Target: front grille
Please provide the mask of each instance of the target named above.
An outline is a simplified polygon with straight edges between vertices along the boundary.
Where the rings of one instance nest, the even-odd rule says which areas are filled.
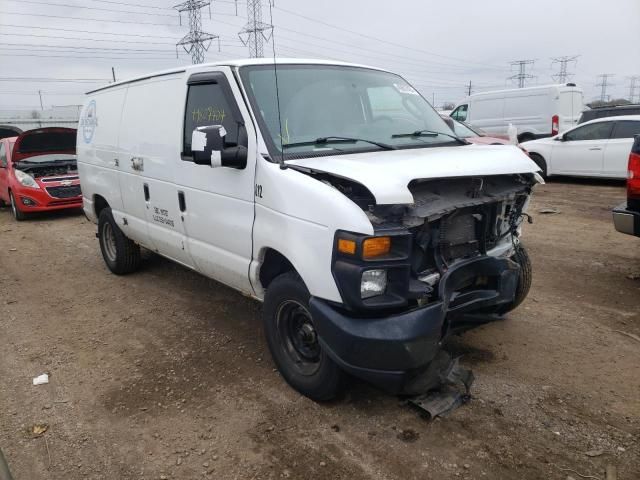
[[[46,190],[52,197],[59,198],[70,198],[75,197],[81,195],[81,190],[80,185],[74,185],[70,186],[47,187]]]

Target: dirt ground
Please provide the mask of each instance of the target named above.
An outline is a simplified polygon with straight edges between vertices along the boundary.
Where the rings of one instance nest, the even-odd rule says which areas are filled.
[[[622,184],[562,180],[538,187],[530,211],[536,222],[526,227],[525,238],[534,264],[534,285],[526,302],[506,319],[456,337],[449,346],[476,374],[472,401],[445,418],[428,422],[396,399],[364,384],[354,384],[344,400],[318,405],[290,389],[275,371],[263,338],[259,304],[229,289],[153,255],[139,273],[120,278],[108,273],[100,254],[94,226],[77,213],[43,216],[21,223],[14,222],[8,209],[0,209],[0,443],[16,480],[61,479],[310,479],[603,479],[606,465],[617,466],[619,479],[640,479],[640,342],[624,333],[640,336],[640,239],[615,232],[609,210],[625,198]],[[33,387],[32,377],[48,371],[51,383]],[[49,425],[44,435],[34,438],[30,431],[35,423]],[[539,214],[548,207],[560,213]]]

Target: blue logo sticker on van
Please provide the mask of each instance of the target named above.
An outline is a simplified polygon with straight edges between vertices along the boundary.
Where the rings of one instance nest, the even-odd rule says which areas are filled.
[[[88,105],[84,112],[83,116],[80,120],[80,125],[85,143],[91,143],[98,123],[96,113],[96,103],[93,99]]]

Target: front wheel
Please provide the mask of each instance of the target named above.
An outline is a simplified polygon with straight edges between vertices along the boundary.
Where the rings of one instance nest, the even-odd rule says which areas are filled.
[[[125,236],[114,220],[111,209],[107,207],[100,212],[98,224],[98,236],[101,250],[105,263],[112,272],[119,275],[127,274],[138,269],[140,262],[140,247],[134,242]]]
[[[295,389],[304,395],[316,401],[325,401],[334,398],[340,394],[344,386],[345,374],[329,357],[321,347],[309,308],[310,294],[299,276],[293,272],[288,272],[276,277],[268,287],[263,307],[263,319],[267,343],[275,363],[285,380]]]
[[[516,248],[511,260],[517,263],[520,267],[520,271],[514,299],[512,302],[500,307],[498,313],[504,314],[513,310],[521,304],[528,295],[532,281],[532,265],[527,251],[523,245],[519,244]]]
[[[24,212],[20,211],[18,207],[14,196],[12,192],[9,193],[10,200],[10,204],[12,213],[16,221],[22,221],[26,220],[27,216]]]

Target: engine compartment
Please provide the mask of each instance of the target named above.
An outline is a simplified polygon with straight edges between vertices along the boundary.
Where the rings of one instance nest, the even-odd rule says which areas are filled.
[[[37,163],[32,164],[25,162],[20,162],[15,164],[15,168],[29,174],[36,179],[44,177],[73,175],[78,173],[76,161],[66,161],[58,163],[57,162]]]

